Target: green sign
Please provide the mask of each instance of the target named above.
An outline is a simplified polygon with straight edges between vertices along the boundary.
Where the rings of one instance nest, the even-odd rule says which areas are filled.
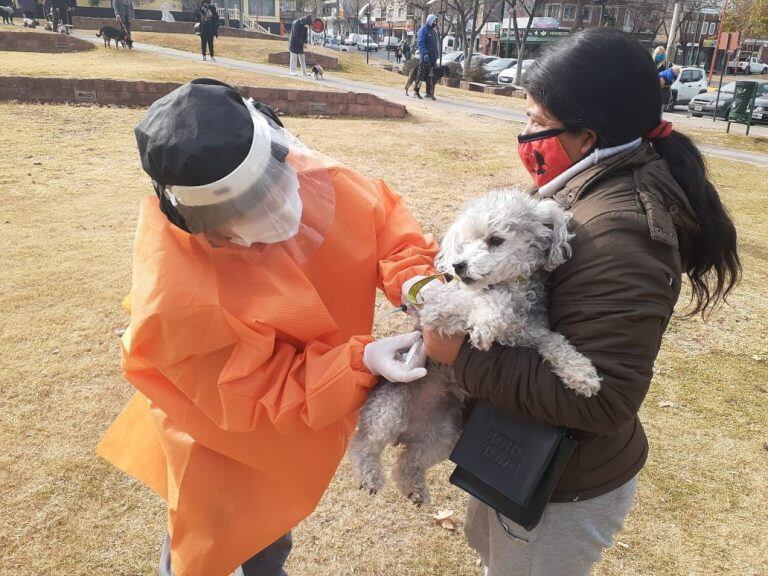
[[[549,42],[570,35],[570,29],[535,29],[533,28],[529,30],[526,42],[539,43]],[[514,29],[507,29],[501,32],[502,38],[506,40],[514,39]],[[524,34],[524,28],[520,28],[518,31],[518,35],[521,39]]]
[[[729,132],[731,122],[747,124],[747,134],[749,134],[749,129],[752,123],[752,117],[758,85],[755,81],[738,81],[735,88],[733,101],[728,118],[728,125],[727,132]]]

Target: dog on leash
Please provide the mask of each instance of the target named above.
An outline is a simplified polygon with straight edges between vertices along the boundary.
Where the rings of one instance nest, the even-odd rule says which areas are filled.
[[[426,81],[428,94],[434,94],[434,85],[442,78],[448,76],[449,72],[448,66],[443,65],[435,66],[430,77],[428,77]],[[409,90],[412,84],[416,82],[418,75],[419,66],[417,65],[412,68],[408,76],[407,82],[405,86],[405,91],[406,95],[409,95]]]
[[[571,215],[553,200],[534,197],[521,191],[510,190],[493,192],[471,202],[445,234],[436,264],[439,270],[459,278],[448,283],[430,282],[417,316],[419,327],[436,330],[443,335],[467,334],[472,347],[486,351],[494,344],[534,347],[567,387],[583,397],[595,396],[600,388],[600,378],[590,360],[581,354],[561,335],[550,330],[547,309],[548,279],[551,271],[564,262],[570,254],[568,225]],[[361,411],[357,430],[351,441],[349,455],[359,487],[375,494],[385,485],[380,455],[387,445],[403,444],[405,448],[398,456],[392,475],[399,491],[418,506],[430,502],[425,472],[432,466],[448,458],[460,435],[466,394],[457,384],[452,368],[429,360],[427,377],[408,385],[382,381],[373,389]]]
[[[106,47],[111,47],[111,40],[115,41],[116,49],[121,42],[124,48],[127,46],[131,50],[133,42],[130,37],[124,30],[109,26],[103,26],[95,36],[103,38],[105,48]]]
[[[0,14],[5,24],[15,25],[13,21],[14,11],[13,7],[7,6],[0,6]]]
[[[314,64],[311,69],[312,71],[313,78],[316,80],[322,80],[323,78],[323,74],[324,72],[323,67],[318,64]]]

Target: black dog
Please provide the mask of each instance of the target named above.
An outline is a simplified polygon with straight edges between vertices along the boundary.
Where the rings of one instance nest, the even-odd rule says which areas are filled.
[[[444,65],[434,66],[431,75],[426,79],[427,89],[427,94],[434,95],[434,87],[438,80],[449,75],[449,67]],[[409,74],[407,82],[405,86],[405,91],[406,95],[409,95],[409,87],[417,80],[418,76],[419,66],[417,65],[412,68]]]
[[[116,48],[119,47],[119,43],[122,43],[124,47],[132,48],[133,43],[130,37],[124,30],[109,26],[103,26],[95,36],[103,38],[105,47],[111,47],[111,41],[115,40]]]
[[[14,25],[13,19],[14,15],[14,8],[7,6],[0,6],[0,13],[5,24],[9,24]]]

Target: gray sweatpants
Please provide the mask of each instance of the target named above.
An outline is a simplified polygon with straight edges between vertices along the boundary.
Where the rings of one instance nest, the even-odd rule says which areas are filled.
[[[234,576],[287,576],[283,568],[292,547],[292,538],[290,532],[248,560],[234,572]],[[159,569],[159,576],[172,576],[170,552],[170,539],[166,535],[162,548]]]
[[[489,576],[587,576],[595,563],[600,560],[603,549],[610,547],[614,536],[622,527],[633,502],[638,478],[634,477],[624,485],[599,497],[583,501],[549,504],[539,525],[529,532],[517,524],[500,515],[477,499],[470,497],[465,528],[465,532],[469,545],[478,552]]]

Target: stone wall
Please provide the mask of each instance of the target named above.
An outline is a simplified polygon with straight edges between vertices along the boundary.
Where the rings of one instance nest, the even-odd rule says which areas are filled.
[[[90,42],[64,34],[29,32],[14,32],[0,31],[0,51],[36,52],[47,53],[60,53],[82,51],[94,49],[94,45]]]
[[[179,83],[96,79],[44,78],[13,76],[0,76],[0,101],[12,101],[54,103],[84,103],[133,107],[146,107],[156,100],[178,87]],[[367,93],[340,92],[252,87],[237,87],[243,96],[249,96],[274,108],[281,114],[295,115],[350,116],[382,118],[403,118],[407,113],[405,106],[393,103]]]
[[[194,22],[168,22],[157,20],[145,20],[135,19],[132,24],[132,32],[146,32],[192,34],[194,27]],[[244,30],[233,28],[227,28],[222,25],[219,29],[219,35],[246,38],[251,38],[286,41],[287,37],[274,35],[248,30]],[[101,18],[73,16],[73,24],[76,29],[98,30],[103,26],[110,26],[117,27],[116,20],[112,18]]]
[[[321,54],[305,51],[305,58],[307,66],[310,67],[314,64],[317,63],[326,70],[339,70],[339,63],[338,58]],[[277,52],[269,54],[268,62],[271,64],[289,66],[290,58],[290,52]]]

